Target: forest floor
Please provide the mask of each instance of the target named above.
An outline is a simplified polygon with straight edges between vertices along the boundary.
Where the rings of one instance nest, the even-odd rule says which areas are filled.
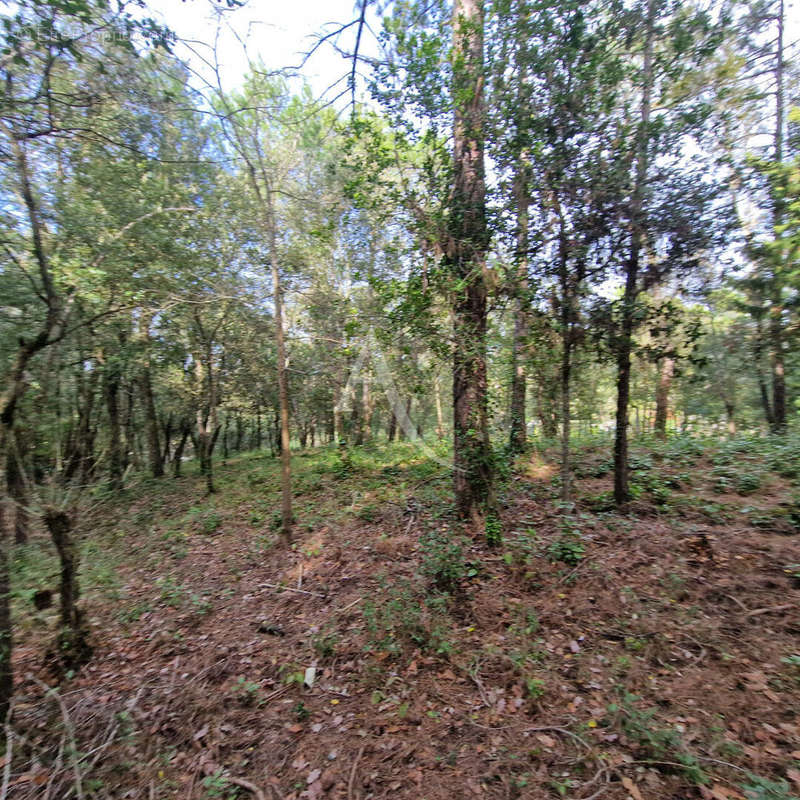
[[[43,657],[55,629],[55,610],[33,611],[33,593],[54,583],[57,565],[43,534],[15,553],[16,670],[19,680],[10,751],[3,762],[9,798],[218,798],[367,800],[371,798],[679,798],[783,800],[800,796],[800,443],[745,438],[716,443],[678,438],[635,445],[632,461],[636,499],[623,514],[611,509],[609,442],[586,442],[576,453],[575,506],[558,503],[554,452],[537,450],[507,466],[499,489],[503,544],[494,550],[460,532],[453,522],[449,470],[409,443],[311,451],[294,455],[296,542],[288,551],[275,532],[279,464],[267,454],[242,454],[217,466],[218,493],[206,498],[199,476],[142,482],[113,501],[97,501],[84,521],[82,588],[94,646],[93,660],[54,691]],[[317,667],[312,686],[303,685],[310,666]]]

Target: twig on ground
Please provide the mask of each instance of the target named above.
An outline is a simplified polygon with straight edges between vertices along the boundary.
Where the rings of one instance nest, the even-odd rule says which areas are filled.
[[[27,677],[55,699],[60,709],[66,732],[71,740],[72,750],[71,755],[74,778],[74,788],[78,800],[84,800],[82,777],[79,760],[77,743],[74,728],[69,713],[63,700],[57,690],[49,686],[33,675],[29,673]]]
[[[729,594],[725,594],[725,597],[731,600],[740,607],[743,612],[748,613],[750,610],[743,602],[733,595]]]
[[[354,793],[353,795],[356,772],[359,762],[364,752],[366,745],[362,745],[352,765],[348,782],[348,800],[354,800]]]
[[[57,775],[61,769],[63,756],[63,752],[65,741],[65,737],[63,734],[60,738],[58,751],[50,777],[47,784],[45,794],[42,800],[50,800],[52,787]]]
[[[747,612],[746,616],[749,617],[759,616],[760,615],[788,610],[795,608],[795,604],[785,604],[772,607],[759,608]]]
[[[586,750],[591,750],[591,746],[583,739],[581,737],[565,728],[557,726],[539,726],[541,727],[526,728],[521,732],[557,732],[569,737],[580,743]]]
[[[228,777],[228,782],[234,785],[247,790],[253,794],[257,800],[266,800],[264,793],[256,786],[252,783],[242,778]]]
[[[363,597],[359,597],[352,602],[338,611],[339,614],[343,613],[362,601]]]
[[[294,587],[284,586],[268,583],[258,584],[259,588],[270,588],[282,591],[286,591],[319,597],[325,600],[326,595],[316,592],[293,588]]]

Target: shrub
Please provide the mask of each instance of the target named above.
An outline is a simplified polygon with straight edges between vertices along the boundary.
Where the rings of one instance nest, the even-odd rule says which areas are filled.
[[[424,555],[421,566],[421,572],[440,591],[449,592],[457,589],[461,581],[468,577],[474,576],[477,572],[474,566],[467,563],[464,557],[463,540],[449,533],[438,530],[432,530],[423,537],[421,543]]]

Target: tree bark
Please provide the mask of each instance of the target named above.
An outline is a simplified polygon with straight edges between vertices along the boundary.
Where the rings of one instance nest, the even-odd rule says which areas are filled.
[[[55,655],[64,669],[73,669],[87,662],[91,655],[91,649],[87,640],[87,630],[83,616],[78,606],[78,601],[80,596],[78,580],[80,565],[79,551],[72,536],[72,520],[69,514],[63,510],[50,508],[45,512],[44,521],[59,555],[60,567],[60,632],[57,642]]]
[[[109,485],[112,491],[120,491],[123,487],[123,477],[122,432],[119,404],[120,375],[118,366],[113,358],[106,361],[104,373],[104,392],[109,423]]]
[[[453,9],[453,47],[455,63],[453,74],[453,95],[456,100],[454,116],[454,171],[446,259],[459,286],[453,301],[454,349],[453,354],[454,476],[455,503],[458,516],[481,530],[492,503],[492,460],[488,432],[486,352],[487,288],[484,274],[486,249],[488,244],[485,198],[484,147],[484,116],[483,9],[481,0],[456,0]]]
[[[658,381],[656,389],[656,406],[654,428],[655,433],[658,438],[662,439],[666,439],[666,427],[669,409],[669,394],[674,373],[674,367],[675,363],[674,358],[666,356],[660,360],[658,372]]]
[[[628,460],[628,410],[630,395],[630,385],[632,341],[635,324],[635,307],[638,291],[638,275],[645,234],[644,213],[644,192],[648,169],[648,148],[653,76],[653,51],[655,0],[648,0],[642,78],[642,95],[636,145],[636,169],[630,209],[631,237],[629,256],[625,268],[625,282],[619,340],[617,346],[617,399],[614,453],[614,498],[617,505],[622,505],[630,500]]]
[[[270,262],[273,286],[277,356],[278,390],[280,418],[281,470],[281,493],[282,497],[281,508],[281,533],[286,544],[290,544],[292,540],[293,518],[291,480],[291,463],[288,391],[285,344],[283,324],[283,306],[282,289],[277,261],[277,233],[273,210],[270,207]]]
[[[729,436],[734,436],[736,433],[735,406],[731,401],[726,401],[724,403],[727,421],[727,429]]]
[[[190,436],[191,431],[191,427],[188,420],[184,419],[181,422],[181,435],[176,448],[173,454],[173,477],[176,478],[180,477],[181,473],[182,460],[185,447],[187,441]]]
[[[374,411],[374,402],[371,390],[371,376],[366,368],[362,372],[362,405],[361,428],[360,438],[362,443],[369,441],[371,437],[371,431],[372,419]]]
[[[142,399],[148,448],[148,459],[151,474],[153,478],[162,477],[164,473],[161,447],[159,433],[159,423],[156,409],[149,364],[141,369],[139,377],[139,386]]]
[[[559,239],[560,278],[562,299],[561,312],[562,348],[560,369],[562,430],[561,435],[561,500],[569,503],[571,493],[570,443],[571,429],[571,383],[573,338],[572,333],[573,322],[572,305],[573,301],[568,272],[566,242],[562,223]]]
[[[769,323],[770,357],[772,377],[772,391],[773,431],[781,435],[786,432],[787,423],[783,312],[784,308],[782,274],[786,254],[781,247],[776,257],[780,262],[773,270],[771,285],[772,294]],[[776,111],[774,145],[774,159],[779,164],[783,162],[784,98],[784,0],[779,0],[779,8],[777,17],[778,29],[775,73],[776,83]],[[785,202],[782,196],[777,196],[773,206],[773,227],[776,231],[783,223]]]
[[[528,213],[530,201],[527,186],[527,170],[521,157],[517,170],[514,195],[517,207],[517,242],[514,308],[514,323],[512,339],[512,368],[510,422],[510,446],[513,452],[522,452],[525,448],[527,440],[526,405],[526,362],[525,355],[529,333],[528,260]]]
[[[15,427],[11,435],[7,455],[7,490],[11,501],[8,505],[10,519],[9,522],[13,524],[15,544],[26,544],[28,540],[29,526],[28,506],[29,502],[25,469],[25,450],[24,439],[19,429]]]
[[[434,393],[436,417],[436,434],[438,439],[440,440],[444,439],[445,434],[441,392],[441,384],[439,374],[437,372],[434,378]]]

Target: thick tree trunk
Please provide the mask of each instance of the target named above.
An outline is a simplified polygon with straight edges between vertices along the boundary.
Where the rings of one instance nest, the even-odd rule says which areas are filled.
[[[770,347],[770,358],[772,377],[772,391],[773,431],[780,434],[785,433],[787,424],[785,364],[783,318],[784,306],[782,273],[785,267],[786,253],[781,247],[777,256],[781,262],[776,269],[771,282],[772,298],[769,321]],[[774,158],[777,163],[783,163],[784,145],[784,37],[785,15],[784,0],[779,0],[777,17],[778,29],[775,72],[776,86],[776,111],[774,145]],[[782,197],[776,197],[773,208],[773,226],[776,230],[783,225],[785,214],[785,201]]]
[[[404,441],[408,438],[413,438],[413,432],[411,422],[411,411],[413,398],[410,394],[406,400],[404,412],[401,415],[398,433],[398,438],[400,441]]]
[[[291,543],[293,524],[291,477],[291,465],[288,388],[286,365],[286,356],[283,323],[283,305],[282,290],[277,261],[277,239],[276,222],[271,209],[270,214],[270,237],[271,247],[270,252],[273,287],[277,356],[278,388],[280,419],[281,469],[281,534],[287,544]]]
[[[524,451],[527,441],[526,402],[526,360],[529,329],[530,300],[528,294],[528,263],[529,233],[528,216],[530,201],[528,189],[528,170],[522,155],[517,166],[514,185],[517,219],[516,248],[516,273],[514,283],[514,324],[512,338],[512,369],[510,397],[510,427],[509,442],[512,451],[518,453]]]
[[[183,419],[181,422],[181,436],[173,455],[173,477],[176,478],[180,477],[183,456],[187,440],[189,439],[191,431],[191,427],[188,420]]]
[[[656,405],[654,428],[655,433],[658,438],[662,439],[666,439],[666,427],[669,409],[669,394],[674,373],[674,368],[675,362],[673,358],[664,356],[660,361],[658,372],[658,380],[655,399]]]
[[[25,441],[19,430],[15,428],[10,438],[7,456],[7,489],[11,501],[8,505],[9,515],[9,523],[13,524],[15,544],[24,544],[28,542],[29,524],[29,518],[28,509],[29,501],[25,471]]]
[[[109,485],[112,491],[120,491],[123,487],[123,478],[122,429],[120,416],[119,401],[120,375],[118,366],[113,358],[106,362],[104,374],[104,392],[109,423]]]
[[[454,477],[455,504],[458,516],[481,529],[492,504],[492,459],[488,433],[486,350],[487,290],[484,273],[486,248],[488,243],[486,220],[484,158],[484,118],[483,9],[481,0],[456,0],[453,9],[453,46],[455,65],[453,76],[453,95],[456,100],[454,119],[454,175],[446,256],[454,277],[460,285],[453,302],[454,346],[453,361]]]
[[[72,536],[72,519],[67,513],[59,509],[48,509],[43,518],[59,556],[60,566],[60,631],[54,654],[64,669],[74,669],[86,663],[91,655],[91,648],[88,643],[88,634],[86,625],[78,605],[79,594],[78,576],[80,565],[79,550]]]
[[[561,296],[560,317],[561,337],[562,341],[560,373],[561,415],[562,426],[561,437],[561,500],[567,503],[571,497],[571,476],[570,453],[571,421],[571,385],[573,338],[573,328],[576,314],[574,308],[576,287],[571,279],[569,271],[569,253],[564,220],[560,205],[556,199],[555,206],[560,221],[558,242],[559,260],[559,279]],[[582,278],[582,273],[577,277],[575,283],[579,283]]]
[[[29,340],[20,339],[16,354],[7,373],[6,384],[0,399],[0,720],[6,719],[13,690],[12,651],[13,643],[10,598],[9,559],[10,540],[5,519],[7,477],[5,473],[9,442],[12,433],[17,405],[27,390],[27,369],[30,361],[38,352],[59,339],[63,331],[63,308],[53,280],[42,233],[43,226],[30,179],[24,141],[12,135],[11,140],[16,166],[19,188],[26,210],[30,230],[32,250],[38,269],[41,287],[46,306],[46,315],[42,326],[35,337]]]
[[[236,452],[241,452],[243,447],[244,435],[244,422],[241,414],[237,412],[235,423],[236,438],[235,443],[235,448]]]
[[[387,431],[387,440],[390,442],[394,442],[397,434],[397,418],[394,410],[391,410]]]
[[[155,478],[162,477],[164,473],[159,431],[159,423],[157,415],[149,365],[141,370],[139,377],[139,385],[143,406],[148,448],[148,458],[151,475]]]
[[[639,264],[645,236],[643,215],[644,207],[644,191],[648,168],[648,148],[653,76],[653,51],[655,0],[648,0],[642,78],[643,87],[636,146],[636,171],[630,209],[631,239],[629,256],[627,260],[619,340],[617,347],[617,399],[614,453],[614,499],[618,506],[630,500],[628,460],[628,410],[630,391],[632,340],[635,323],[635,307],[637,296]]]

